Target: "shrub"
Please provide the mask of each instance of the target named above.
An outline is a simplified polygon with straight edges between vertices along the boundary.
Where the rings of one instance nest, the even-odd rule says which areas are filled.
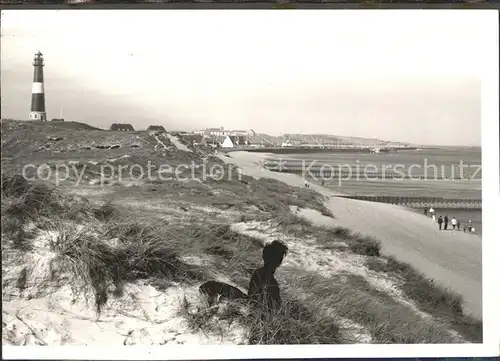
[[[353,253],[366,256],[372,256],[379,257],[381,249],[381,243],[377,240],[369,236],[364,236],[360,234],[356,233],[352,233],[349,229],[342,227],[337,227],[323,232],[324,236],[323,242],[328,244],[336,239],[339,239],[345,242]]]
[[[2,183],[1,187],[2,191],[2,197],[20,197],[26,193],[30,187],[30,185],[26,179],[20,175],[17,174],[9,178],[2,175]]]
[[[351,232],[349,229],[342,227],[336,227],[331,231],[332,235],[337,237],[345,239],[351,236]]]
[[[95,218],[101,221],[108,221],[114,217],[118,216],[118,212],[113,206],[110,202],[106,202],[105,204],[97,208],[93,209],[93,214]]]
[[[370,237],[365,237],[357,236],[349,243],[349,247],[351,250],[353,252],[360,255],[370,256],[374,256],[379,257],[380,253],[381,246],[379,241]]]
[[[279,312],[267,320],[261,318],[259,313],[249,316],[246,321],[250,331],[249,340],[249,344],[265,344],[269,345],[282,344],[331,344],[344,343],[345,341],[340,335],[339,328],[335,320],[307,305],[290,297],[292,295],[284,295],[285,300]]]

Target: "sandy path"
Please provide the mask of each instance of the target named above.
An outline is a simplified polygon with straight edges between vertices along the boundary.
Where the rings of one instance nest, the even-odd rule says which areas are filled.
[[[264,168],[265,160],[273,154],[265,153],[255,153],[243,152],[237,151],[239,152],[232,152],[224,154],[220,154],[217,156],[225,162],[231,163],[239,167],[246,175],[251,176],[257,179],[264,177],[275,179],[296,187],[300,187],[304,186],[304,180],[299,176],[293,174],[276,172],[272,172]],[[339,195],[343,195],[342,193],[325,188],[310,182],[309,183],[311,188],[327,196]]]
[[[177,136],[173,136],[170,134],[163,135],[172,142],[178,150],[184,151],[187,152],[192,152],[192,150],[190,149],[185,145],[180,142]]]
[[[349,228],[354,231],[373,236],[382,242],[384,253],[392,255],[402,261],[407,262],[432,279],[462,295],[464,299],[464,305],[465,311],[478,318],[482,318],[481,253],[481,240],[479,236],[466,234],[456,231],[438,231],[435,223],[424,216],[398,206],[333,197],[334,193],[326,188],[316,185],[311,185],[312,188],[325,195],[331,197],[327,203],[328,207],[336,217],[334,220],[313,211],[303,211],[302,214],[317,224],[333,226],[337,225]],[[264,177],[274,178],[293,186],[303,186],[302,178],[294,175],[271,172],[261,168],[263,159],[269,155],[240,152],[231,152],[231,157],[221,156],[224,161],[238,165],[245,174],[259,178]]]

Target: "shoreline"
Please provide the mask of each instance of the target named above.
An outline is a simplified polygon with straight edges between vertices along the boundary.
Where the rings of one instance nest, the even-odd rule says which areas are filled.
[[[344,195],[310,182],[311,188],[326,197],[325,204],[336,218],[320,217],[314,211],[300,214],[317,225],[330,227],[341,226],[376,238],[381,242],[384,253],[409,264],[431,279],[461,295],[464,301],[464,311],[479,319],[482,319],[482,253],[480,236],[462,233],[440,232],[429,218],[410,209],[389,204],[349,199],[337,196]],[[262,161],[269,155],[244,152],[232,152],[230,157],[218,155],[223,161],[239,167],[244,174],[259,178],[267,177],[284,182],[291,186],[302,187],[304,183],[300,176],[273,172],[262,168]]]

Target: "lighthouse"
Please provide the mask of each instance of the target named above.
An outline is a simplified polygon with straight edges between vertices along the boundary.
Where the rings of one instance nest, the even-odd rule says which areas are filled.
[[[44,62],[43,55],[39,50],[35,55],[33,60],[34,72],[33,84],[32,89],[32,93],[31,110],[29,118],[31,120],[39,120],[45,123],[46,119],[45,103],[44,86],[43,70]]]

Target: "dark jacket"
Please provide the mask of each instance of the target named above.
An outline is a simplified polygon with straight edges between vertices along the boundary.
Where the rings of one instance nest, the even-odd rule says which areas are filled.
[[[281,304],[280,290],[277,282],[272,273],[267,268],[263,267],[256,270],[252,275],[249,286],[248,296],[254,303],[254,305],[260,305],[270,311],[279,308]]]

